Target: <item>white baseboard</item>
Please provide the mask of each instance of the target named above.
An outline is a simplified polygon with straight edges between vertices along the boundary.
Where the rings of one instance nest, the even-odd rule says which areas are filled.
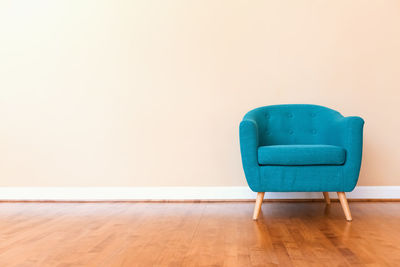
[[[0,187],[0,200],[64,200],[68,201],[81,200],[85,201],[92,200],[239,200],[254,199],[257,194],[250,190],[247,186],[239,186],[237,187]],[[346,194],[349,199],[400,199],[400,186],[359,186],[352,192]],[[318,199],[322,198],[322,194],[317,192],[307,192],[279,193],[274,192],[270,193],[266,193],[265,198],[272,199]],[[337,198],[336,193],[330,193],[332,198]]]

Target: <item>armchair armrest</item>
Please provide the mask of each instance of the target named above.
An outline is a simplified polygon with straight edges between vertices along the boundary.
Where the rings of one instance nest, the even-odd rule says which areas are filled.
[[[347,153],[359,152],[359,157],[361,157],[362,147],[363,133],[363,129],[364,121],[361,117],[352,116],[350,117],[345,117],[341,119],[337,122],[338,124],[338,135],[339,139],[338,140],[339,144],[345,148],[349,152]]]
[[[259,175],[259,166],[257,156],[257,150],[259,145],[258,126],[256,121],[251,119],[244,119],[240,124],[239,128],[240,144],[242,163],[247,181],[249,186],[252,190],[257,192],[260,182]]]
[[[346,149],[346,161],[343,167],[343,174],[345,180],[343,182],[344,186],[343,191],[348,192],[353,190],[357,182],[361,165],[362,156],[363,136],[363,129],[364,121],[362,118],[354,116],[349,117],[345,117],[338,120],[335,124],[335,130],[331,132],[336,136],[334,143],[343,147]]]

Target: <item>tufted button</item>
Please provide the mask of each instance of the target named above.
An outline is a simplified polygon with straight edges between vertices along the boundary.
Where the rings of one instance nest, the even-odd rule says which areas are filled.
[[[316,114],[314,113],[309,114],[312,116],[310,117],[314,117],[312,118],[316,117]]]
[[[293,115],[292,113],[288,113],[287,115],[290,119],[291,117],[292,119]]]
[[[289,134],[292,135],[293,135],[294,131],[293,130],[289,130]]]
[[[269,119],[270,117],[271,116],[267,113],[264,114],[264,115],[266,119]]]
[[[311,132],[314,136],[317,132],[316,129],[312,129]]]

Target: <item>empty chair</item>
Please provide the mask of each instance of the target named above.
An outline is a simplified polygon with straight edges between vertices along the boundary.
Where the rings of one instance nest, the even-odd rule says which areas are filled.
[[[240,146],[243,166],[247,182],[252,191],[258,192],[254,212],[252,219],[257,220],[265,192],[324,192],[326,202],[330,204],[328,192],[337,192],[341,204],[347,220],[352,220],[345,193],[353,190],[358,180],[361,163],[362,153],[363,128],[364,122],[361,117],[344,117],[337,111],[317,105],[293,104],[291,105],[276,105],[257,108],[248,112],[240,123]]]

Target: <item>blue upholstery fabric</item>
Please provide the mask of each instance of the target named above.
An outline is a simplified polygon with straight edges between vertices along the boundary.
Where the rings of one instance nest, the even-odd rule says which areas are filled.
[[[278,105],[261,107],[248,112],[244,117],[239,127],[242,162],[247,182],[250,188],[256,192],[299,192],[303,191],[314,192],[328,191],[347,192],[352,191],[357,183],[361,164],[364,120],[359,117],[344,117],[338,112],[322,106],[297,104],[295,105]],[[259,156],[259,147],[262,152],[264,146],[285,146],[287,145],[329,145],[343,148],[346,152],[345,161],[340,165],[334,165],[328,164],[288,166],[282,165],[260,165]],[[277,161],[279,157],[270,160]]]
[[[345,161],[346,153],[343,147],[328,145],[272,145],[270,146],[262,146],[258,148],[258,163],[261,165],[309,165],[342,165]]]

